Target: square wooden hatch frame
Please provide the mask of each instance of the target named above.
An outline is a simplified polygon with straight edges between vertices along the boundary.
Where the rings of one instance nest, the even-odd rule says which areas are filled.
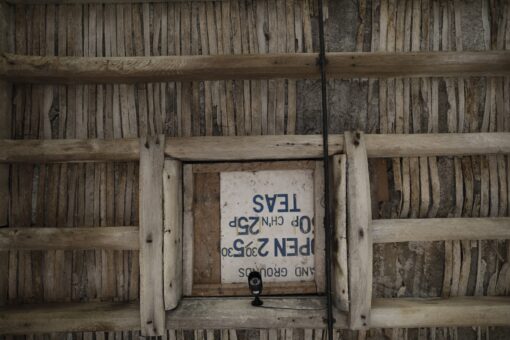
[[[220,174],[224,172],[237,171],[294,170],[313,170],[313,196],[315,251],[314,257],[315,269],[315,277],[313,281],[300,282],[264,283],[264,295],[289,295],[322,294],[325,290],[325,248],[323,219],[324,215],[324,185],[323,162],[318,160],[299,160],[293,161],[209,163],[183,164],[184,202],[193,206],[184,208],[187,212],[184,217],[183,230],[183,296],[251,296],[246,283],[226,284],[221,282],[221,256],[217,244],[220,240],[221,218],[219,193],[220,187]],[[206,277],[197,278],[197,273],[207,273]]]
[[[99,161],[140,161],[140,227],[72,228],[0,228],[0,250],[99,249],[140,250],[140,303],[91,302],[1,307],[0,312],[0,334],[48,333],[70,331],[98,331],[141,330],[143,336],[163,335],[166,329],[273,328],[324,328],[325,303],[323,297],[299,297],[267,298],[265,303],[285,309],[265,309],[251,307],[249,298],[183,298],[182,206],[182,162],[280,160],[290,155],[294,159],[320,159],[322,151],[322,136],[205,137],[173,138],[154,136],[149,138],[114,140],[0,140],[0,161],[6,163],[82,162]],[[368,135],[358,132],[330,136],[329,147],[333,170],[332,179],[334,244],[333,279],[335,328],[353,329],[474,326],[504,326],[510,324],[510,297],[459,297],[446,299],[394,298],[372,298],[372,247],[374,243],[417,241],[510,239],[510,218],[458,218],[383,220],[371,220],[368,158],[419,157],[510,154],[510,133],[425,134],[421,135]],[[163,193],[171,193],[164,200]]]

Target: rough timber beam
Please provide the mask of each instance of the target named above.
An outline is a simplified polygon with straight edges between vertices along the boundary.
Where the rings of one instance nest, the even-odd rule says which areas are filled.
[[[97,57],[67,57],[33,56],[6,54],[0,59],[0,77],[13,82],[40,83],[118,83],[245,79],[265,79],[280,78],[299,79],[318,78],[317,54],[313,53],[201,56],[118,57],[101,58]],[[328,53],[326,71],[329,78],[390,77],[411,77],[502,76],[510,74],[510,51],[487,51],[485,52],[454,52],[372,53],[354,52]]]
[[[373,220],[371,223],[372,234],[374,243],[386,243],[416,241],[433,241],[456,240],[501,240],[510,239],[510,217],[501,217],[491,218],[434,218],[412,219],[391,219]]]
[[[264,300],[266,306],[279,307],[283,309],[253,308],[249,298],[184,298],[176,309],[166,313],[166,325],[174,329],[279,328],[323,328],[325,301],[320,297],[269,297]],[[507,326],[510,322],[510,297],[455,297],[447,299],[433,298],[421,299],[417,298],[373,299],[371,315],[371,328],[400,328],[474,326]],[[0,335],[7,334],[48,333],[72,331],[99,331],[140,330],[140,318],[139,305],[134,303],[86,302],[84,303],[56,303],[0,307]],[[335,311],[335,328],[347,329],[346,314]]]
[[[184,161],[231,161],[254,160],[311,159],[322,158],[322,139],[320,135],[283,135],[279,136],[240,136],[190,137],[166,137],[165,156]],[[369,158],[414,157],[419,156],[454,156],[496,154],[510,154],[510,132],[495,133],[434,134],[388,135],[365,135],[367,153]],[[104,140],[94,139],[68,140],[0,140],[0,163],[28,163],[106,161],[137,161],[139,157],[139,146],[138,139],[126,139]],[[330,155],[338,154],[344,151],[343,135],[330,135]]]
[[[100,249],[129,250],[139,250],[139,232],[138,227],[83,227],[63,228],[29,227],[27,228],[0,228],[0,251],[5,250],[47,250],[51,249],[55,250]]]

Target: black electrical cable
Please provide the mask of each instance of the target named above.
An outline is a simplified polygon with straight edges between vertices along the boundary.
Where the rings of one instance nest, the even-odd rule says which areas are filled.
[[[319,36],[320,46],[318,63],[320,68],[321,82],[322,112],[323,155],[324,177],[324,191],[325,213],[324,218],[326,258],[326,288],[327,310],[327,320],[328,340],[333,340],[333,325],[335,321],[333,317],[331,265],[332,253],[332,246],[331,242],[333,238],[330,214],[330,190],[329,154],[328,116],[327,87],[327,82],[325,70],[326,63],[325,46],[323,8],[323,0],[318,0],[319,20]]]

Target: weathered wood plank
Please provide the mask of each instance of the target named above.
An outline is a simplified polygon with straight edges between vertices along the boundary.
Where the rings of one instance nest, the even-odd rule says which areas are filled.
[[[12,109],[13,100],[12,95],[12,84],[2,80],[0,83],[0,138],[11,138],[11,131]],[[2,164],[0,167],[0,227],[6,227],[9,223],[9,210],[11,195],[9,187],[10,175],[9,165]],[[9,24],[14,22],[11,17],[9,6],[4,3],[0,3],[0,54],[9,51]],[[0,272],[4,273],[0,278],[0,305],[4,305],[7,301],[9,281],[9,252],[4,252],[0,251]]]
[[[322,139],[320,135],[288,135],[284,136],[236,136],[166,137],[165,156],[186,161],[212,161],[294,159],[317,159],[322,157]],[[510,133],[504,132],[497,133],[429,134],[395,134],[365,135],[367,153],[369,158],[409,157],[418,156],[455,156],[486,154],[510,154]],[[7,163],[71,162],[88,161],[134,161],[139,159],[139,147],[137,139],[102,140],[98,139],[68,139],[64,140],[0,140],[0,162]],[[330,135],[330,156],[341,153],[344,149],[343,135]]]
[[[350,303],[349,310],[349,325],[351,329],[368,329],[370,325],[370,314],[372,294],[372,239],[369,227],[371,216],[370,182],[368,168],[368,161],[364,135],[360,132],[351,133],[345,132],[345,146],[347,158],[347,173],[348,179],[347,184],[348,208],[348,226],[347,235],[349,246],[348,250],[349,284]]]
[[[134,250],[139,249],[138,227],[107,227],[103,228],[87,227],[61,228],[35,228],[0,228],[0,250],[47,250],[51,249],[55,250],[102,249],[129,250]]]
[[[251,295],[249,288],[246,283],[225,283],[221,284],[194,284],[193,287],[192,293],[194,297],[203,296],[203,297],[220,296],[247,296]],[[317,294],[318,288],[315,282],[270,282],[264,284],[263,290],[265,295],[279,295],[302,294]]]
[[[345,155],[335,155],[332,159],[333,187],[334,211],[334,256],[333,260],[334,282],[333,288],[334,292],[334,301],[337,308],[343,311],[347,311],[349,307],[348,272],[347,259],[347,197],[346,190],[347,186],[346,171],[346,159]]]
[[[15,5],[20,4],[26,4],[28,5],[33,4],[37,5],[46,4],[70,4],[68,5],[77,4],[106,4],[104,5],[113,4],[121,4],[154,3],[177,2],[188,2],[191,0],[46,0],[42,1],[38,0],[6,0],[5,2],[9,4]],[[214,0],[200,0],[203,1],[216,1]]]
[[[415,241],[432,241],[455,240],[493,240],[500,239],[502,240],[510,238],[510,218],[500,217],[502,218],[439,218],[417,219],[397,219],[373,220],[371,224],[372,235],[374,243],[385,243]]]
[[[200,173],[194,174],[193,193],[193,285],[198,284],[210,284],[221,283],[221,259],[219,250],[221,229],[220,228],[220,173]]]
[[[21,162],[28,163],[51,162],[99,161],[135,161],[139,159],[139,143],[138,139],[120,139],[114,140],[92,139],[88,139],[30,140],[5,140],[0,140],[0,162]]]
[[[325,299],[318,297],[283,298],[271,297],[264,297],[264,307],[254,308],[251,304],[251,298],[217,298],[213,299],[193,298],[183,299],[179,307],[173,311],[167,312],[167,324],[175,328],[194,329],[212,328],[217,329],[227,329],[231,328],[242,329],[261,328],[265,329],[284,328],[320,328],[324,326],[323,320],[326,307]],[[336,320],[335,326],[343,329],[347,326],[345,314],[335,311],[334,316]]]
[[[510,299],[506,297],[456,297],[447,299],[436,298],[424,299],[415,298],[381,299],[374,299],[371,318],[371,326],[375,328],[388,328],[393,327],[397,328],[440,327],[444,326],[447,327],[458,326],[471,327],[475,325],[482,326],[507,326],[510,322]]]
[[[324,227],[325,204],[324,193],[324,165],[322,161],[316,161],[313,175],[314,185],[314,224],[315,250],[314,254],[315,274],[315,282],[317,290],[317,293],[324,293],[326,290],[326,276],[325,255],[326,257],[325,241],[326,233]]]
[[[0,308],[0,334],[14,334],[47,333],[70,331],[80,332],[85,331],[93,331],[97,330],[108,331],[133,330],[140,329],[140,318],[139,305],[134,303],[86,302],[88,303],[57,303],[34,305],[23,305]]]
[[[183,81],[210,80],[259,79],[285,78],[292,79],[319,78],[319,70],[316,62],[317,54],[311,53],[282,53],[278,54],[182,56],[124,57],[74,57],[34,56],[7,54],[0,58],[0,77],[15,82],[44,83],[107,83]],[[377,52],[373,53],[357,52],[341,52],[328,53],[326,71],[329,78],[383,77],[484,76],[501,76],[510,74],[510,51],[486,51],[482,52]]]
[[[197,160],[205,161],[210,160],[247,160],[292,159],[322,158],[322,137],[319,135],[310,135],[292,136],[288,135],[286,136],[240,136],[218,137],[196,137],[176,139],[169,141],[167,145],[166,155],[172,157],[186,161]],[[330,138],[330,154],[340,153],[343,148],[343,138],[339,135],[332,135]]]
[[[140,305],[141,331],[143,336],[158,336],[163,335],[165,328],[165,314],[163,294],[163,199],[162,191],[163,185],[163,173],[165,140],[163,135],[142,138],[140,142],[140,217]]]
[[[177,306],[182,296],[182,279],[183,275],[182,264],[182,231],[183,227],[182,204],[182,163],[177,160],[166,160],[164,166],[163,178],[164,200],[164,245],[163,254],[164,276],[164,290],[165,310],[171,310]]]
[[[12,84],[5,81],[0,81],[0,139],[11,138],[11,123],[12,115],[11,111],[12,103]],[[0,165],[0,226],[7,226],[8,222],[9,204],[9,167],[6,165]],[[9,12],[8,7],[5,3],[0,3],[0,53],[4,53],[8,51],[8,36]],[[4,255],[0,253],[0,262],[3,263],[2,259]]]
[[[223,329],[234,328],[238,329],[261,328],[322,328],[325,305],[324,299],[317,297],[287,298],[272,298],[268,297],[263,300],[268,308],[255,308],[250,305],[251,298],[225,298],[213,299],[191,298],[183,299],[180,305],[175,310],[166,313],[166,322],[174,329]],[[506,326],[510,321],[510,297],[457,297],[448,299],[434,298],[427,299],[411,298],[387,299],[374,299],[371,320],[372,327],[389,328],[395,327],[410,328],[434,326]],[[136,330],[140,328],[139,304],[123,303],[94,303],[83,303],[27,305],[0,308],[0,334],[48,333],[70,331],[95,331]],[[335,310],[335,329],[347,329],[346,315]]]
[[[183,232],[183,295],[187,296],[191,295],[193,282],[193,258],[194,254],[193,249],[193,240],[194,236],[193,220],[194,201],[193,196],[194,188],[194,176],[192,171],[193,165],[189,164],[185,164],[183,167]]]
[[[510,153],[510,133],[446,133],[440,134],[432,133],[430,134],[416,134],[408,135],[404,134],[386,135],[366,135],[366,142],[367,153],[369,158],[384,157],[402,157],[425,156],[453,156],[493,154],[505,154]]]
[[[275,170],[297,170],[308,169],[315,170],[316,166],[316,161],[308,160],[303,160],[301,161],[282,161],[260,162],[239,162],[217,163],[208,163],[194,164],[193,169],[193,173],[227,172],[232,171],[252,171]]]

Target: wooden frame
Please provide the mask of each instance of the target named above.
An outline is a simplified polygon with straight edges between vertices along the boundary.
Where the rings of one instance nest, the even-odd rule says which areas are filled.
[[[194,279],[194,271],[209,272],[211,268],[219,266],[220,256],[215,247],[208,247],[201,242],[201,247],[195,247],[197,238],[205,240],[209,243],[214,242],[216,236],[219,237],[219,221],[216,222],[218,229],[212,236],[202,228],[196,229],[196,214],[202,205],[201,200],[197,195],[210,197],[211,185],[219,187],[219,176],[220,172],[239,171],[287,170],[297,170],[306,169],[313,170],[314,189],[315,239],[316,248],[314,257],[316,271],[315,282],[265,283],[264,288],[264,295],[273,295],[312,294],[323,293],[325,288],[325,271],[324,264],[325,248],[318,245],[324,245],[323,214],[323,170],[321,161],[295,161],[253,162],[245,163],[201,163],[185,165],[185,176],[186,180],[184,192],[184,200],[193,206],[186,206],[187,219],[184,225],[184,247],[186,254],[184,268],[185,296],[249,296],[250,292],[246,284],[198,283]],[[214,209],[209,205],[203,209],[207,216],[200,216],[208,222],[219,218],[219,199],[218,206]],[[211,259],[204,267],[202,271],[197,268],[198,263],[206,262],[204,258]],[[199,249],[203,254],[198,256],[201,260],[197,261],[197,254],[195,249]],[[203,178],[200,184],[196,183],[197,178]],[[219,272],[214,276],[219,280]]]
[[[0,163],[80,162],[87,161],[140,161],[140,228],[136,229],[95,228],[96,235],[79,242],[80,238],[95,231],[87,229],[37,231],[38,240],[27,240],[23,231],[9,230],[0,232],[0,243],[4,248],[41,249],[67,248],[72,246],[123,249],[134,249],[133,232],[139,233],[141,285],[140,304],[93,303],[8,307],[0,308],[0,334],[76,331],[107,331],[141,329],[143,335],[162,335],[167,326],[174,328],[292,328],[297,327],[322,328],[325,305],[322,298],[268,298],[265,305],[285,306],[290,309],[251,308],[248,299],[181,298],[181,288],[186,296],[192,278],[184,272],[182,288],[179,283],[181,255],[184,267],[190,266],[194,254],[186,244],[192,237],[193,216],[188,191],[193,189],[191,165],[185,165],[183,171],[184,188],[179,187],[180,162],[309,159],[322,158],[322,136],[278,136],[165,138],[158,136],[141,142],[137,139],[123,140],[0,140]],[[390,222],[396,234],[389,232],[388,221],[370,221],[369,208],[367,157],[457,156],[479,154],[510,154],[510,133],[399,135],[347,135],[329,136],[330,156],[334,156],[333,168],[337,214],[335,218],[337,237],[347,236],[349,243],[349,280],[345,272],[345,263],[335,263],[335,275],[343,283],[335,286],[335,301],[339,308],[349,309],[349,315],[335,311],[336,328],[506,325],[510,323],[510,299],[485,297],[438,299],[371,299],[372,234],[376,243],[451,238],[461,223],[468,225],[469,238],[488,237],[503,238],[508,236],[507,220],[493,219],[449,220]],[[297,54],[100,58],[23,56],[8,54],[0,56],[0,86],[2,98],[9,97],[10,82],[49,83],[113,83],[150,81],[291,78],[319,78],[318,53]],[[510,74],[510,51],[486,51],[481,52],[363,53],[327,53],[326,73],[331,78],[371,77],[502,76]],[[443,230],[431,229],[427,232],[404,232],[431,223],[441,223],[447,227]],[[0,137],[7,138],[9,122],[0,121]],[[9,119],[8,100],[0,100],[0,110]],[[347,207],[340,203],[345,189],[349,198]],[[163,258],[176,265],[164,271]],[[97,0],[104,3],[130,2],[134,0]],[[43,242],[49,234],[58,238],[55,243]],[[0,52],[5,52],[5,36],[0,38]],[[30,3],[36,0],[8,0],[13,3]],[[184,205],[183,224],[180,219],[180,203]],[[6,193],[6,182],[1,182],[0,193]],[[346,217],[350,221],[348,230],[342,229]],[[5,222],[5,210],[0,213],[0,223]],[[179,244],[181,224],[184,245]],[[65,0],[69,3],[78,3],[83,0]],[[169,194],[163,198],[162,186]],[[346,291],[351,296],[346,306]],[[101,233],[106,236],[102,241],[98,237]],[[347,159],[338,155],[347,152]],[[173,159],[164,164],[164,157]],[[165,307],[175,309],[165,313]]]
[[[344,133],[345,139],[345,147],[348,163],[348,204],[349,278],[350,300],[348,323],[350,329],[366,329],[372,327],[410,327],[443,326],[458,326],[477,325],[486,321],[487,314],[494,324],[510,324],[510,314],[504,314],[510,300],[505,298],[467,297],[448,299],[392,299],[382,298],[372,299],[372,250],[374,242],[372,232],[376,233],[376,242],[428,241],[458,239],[465,226],[467,234],[459,238],[477,239],[486,237],[500,239],[509,236],[510,218],[450,218],[371,221],[371,204],[369,184],[368,157],[373,156],[378,157],[382,154],[391,157],[435,155],[435,145],[453,140],[448,138],[420,145],[408,155],[400,149],[400,145],[392,143],[401,138],[385,138],[381,136],[374,138],[374,142],[378,140],[381,144],[374,144],[371,152],[362,132]],[[472,146],[463,151],[474,154],[479,153],[481,146]],[[449,145],[452,149],[456,149],[457,145]],[[510,141],[507,135],[506,142]]]
[[[144,328],[140,310],[154,311],[167,327],[178,328],[247,328],[270,327],[280,328],[323,327],[324,301],[318,297],[267,298],[268,303],[286,304],[306,311],[253,309],[246,298],[183,298],[174,310],[166,312],[143,296],[140,304],[110,303],[57,304],[34,306],[14,306],[0,308],[0,334],[72,331],[109,331]],[[501,326],[510,323],[510,297],[464,297],[445,299],[374,299],[369,303],[370,315],[366,315],[367,325],[359,324],[358,312],[349,318],[335,308],[336,328],[458,326]],[[346,168],[350,169],[364,163],[365,156],[356,156],[364,139],[366,157],[439,156],[510,153],[510,133],[477,133],[473,134],[388,135],[360,135],[353,139],[352,134],[330,136],[330,149],[334,161],[342,158],[341,153],[347,149]],[[183,161],[207,161],[268,159],[317,159],[321,157],[322,142],[319,136],[263,136],[259,137],[220,137],[160,138],[158,150],[150,159],[179,158]],[[22,141],[5,140],[0,142],[0,159],[3,163],[24,162],[41,162],[125,160],[141,160],[146,170],[140,172],[143,179],[153,173],[164,184],[163,174],[167,168],[147,169],[149,161],[141,159],[141,153],[146,153],[145,141],[131,140],[97,141],[84,140]],[[458,219],[408,220],[402,221],[370,221],[366,230],[375,242],[393,242],[448,239],[457,238],[459,226],[463,224],[467,239],[490,238],[504,239],[509,235],[507,218],[493,218],[473,219]],[[121,230],[116,228],[70,228],[37,232],[43,237],[57,234],[57,241],[52,244],[39,240],[28,240],[14,230],[7,229],[0,232],[0,244],[10,248],[50,249],[71,247],[77,236],[94,232],[107,233],[102,244],[95,235],[83,246],[122,249],[136,248],[133,236],[137,227]],[[361,188],[338,180],[338,173],[343,168],[341,164],[334,175],[335,195],[343,195],[341,187],[346,184],[349,198],[352,191]],[[139,232],[141,236],[155,224],[141,215]],[[184,192],[189,183],[190,165],[185,165],[183,171]],[[189,223],[190,215],[184,195],[184,224]],[[363,217],[349,204],[347,212],[361,221]],[[353,300],[351,285],[351,303],[366,308],[368,300]],[[169,197],[174,204],[163,209],[170,212],[178,208],[179,200]],[[363,261],[361,269],[368,273],[369,261]],[[121,240],[112,241],[113,235],[122,236]],[[368,175],[350,174],[359,179]],[[176,181],[172,180],[165,185],[175,186]],[[172,192],[179,197],[179,187]],[[160,221],[162,235],[165,223]],[[349,229],[349,238],[356,236]],[[444,225],[441,231],[434,225]],[[187,249],[183,249],[185,262]],[[146,281],[147,277],[142,274],[141,279]],[[140,250],[143,242],[138,242]],[[367,223],[359,224],[364,228]]]

